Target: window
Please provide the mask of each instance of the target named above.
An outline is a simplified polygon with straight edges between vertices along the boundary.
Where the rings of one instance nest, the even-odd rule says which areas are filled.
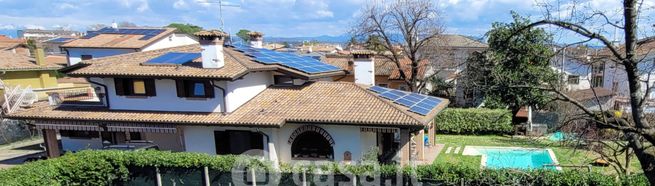
[[[89,60],[93,59],[93,56],[91,55],[81,55],[81,60]]]
[[[214,134],[216,149],[216,153],[220,155],[233,154],[241,154],[249,150],[254,149],[258,149],[263,150],[264,145],[263,136],[261,133],[257,133],[248,131],[243,131],[230,130],[226,131],[215,131]]]
[[[379,84],[376,86],[385,87],[385,88],[388,87],[388,84]]]
[[[602,87],[603,85],[603,76],[594,76],[592,79],[591,84],[592,82],[592,87]]]
[[[400,85],[398,89],[401,90],[406,91],[410,89],[405,85]]]
[[[596,75],[601,74],[604,72],[604,63],[599,63],[601,64],[596,64],[592,66],[592,73]]]
[[[129,136],[130,140],[143,140],[142,136],[140,132],[129,132]]]
[[[123,96],[156,96],[156,91],[155,86],[154,79],[133,79],[119,78],[115,78],[114,81],[115,85],[116,95]]]
[[[577,84],[575,85],[579,84],[579,76],[575,75],[569,75],[568,78],[568,83],[571,84]]]
[[[293,85],[293,79],[291,77],[285,76],[276,75],[275,77],[274,75],[274,84],[277,85]]]
[[[205,81],[185,80],[176,80],[177,93],[178,97],[185,97],[208,98],[213,98],[214,96],[214,89],[212,85],[211,85],[209,81]]]
[[[136,94],[145,94],[146,92],[145,88],[145,84],[144,80],[134,80],[132,81],[133,93]]]
[[[65,130],[60,130],[60,134],[62,137],[77,138],[82,138],[86,139],[97,138],[99,137],[99,133],[96,131],[83,131]]]

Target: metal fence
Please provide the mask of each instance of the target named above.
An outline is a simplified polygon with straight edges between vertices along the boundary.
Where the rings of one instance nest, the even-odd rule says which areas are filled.
[[[405,176],[365,176],[341,174],[315,174],[303,172],[296,173],[263,172],[250,169],[229,172],[212,170],[205,167],[201,168],[168,168],[146,167],[129,167],[130,177],[125,181],[119,181],[113,184],[118,186],[127,185],[142,185],[165,186],[190,185],[215,185],[222,186],[245,185],[296,185],[300,186],[321,185],[348,186],[346,185],[443,185],[443,183],[427,180],[412,180],[412,178]]]

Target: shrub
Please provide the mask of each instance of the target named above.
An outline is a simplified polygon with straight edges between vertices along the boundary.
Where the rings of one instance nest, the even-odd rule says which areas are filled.
[[[108,185],[129,179],[131,175],[127,167],[143,167],[150,168],[154,167],[180,169],[196,169],[207,166],[211,170],[222,172],[230,172],[233,167],[243,165],[271,170],[271,162],[261,161],[253,158],[236,156],[218,156],[196,153],[177,153],[154,151],[127,152],[123,151],[83,151],[73,154],[68,154],[59,158],[34,162],[4,170],[0,170],[0,185],[4,186],[25,185]],[[396,173],[400,171],[406,178],[413,177],[424,183],[428,182],[446,185],[601,185],[648,185],[647,179],[641,174],[617,178],[596,173],[569,171],[560,171],[538,170],[528,171],[506,170],[485,170],[443,163],[400,168],[394,165],[381,165],[378,170],[374,165],[349,165],[339,166],[336,162],[319,167],[309,167],[303,168],[291,167],[283,164],[280,168],[282,173],[298,173],[304,170],[318,169],[327,170],[336,174],[342,174],[364,176],[374,174],[379,174],[384,178],[393,178]]]
[[[448,108],[439,113],[435,120],[437,130],[443,133],[462,134],[504,134],[511,133],[513,129],[511,112],[504,109],[470,109]]]

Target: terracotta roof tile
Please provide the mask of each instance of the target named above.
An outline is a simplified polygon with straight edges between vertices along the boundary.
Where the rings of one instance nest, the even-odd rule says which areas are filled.
[[[217,36],[224,37],[229,36],[228,34],[222,31],[218,30],[202,30],[204,31],[200,31],[193,34],[196,36]]]
[[[153,77],[166,77],[173,78],[178,77],[197,78],[220,79],[234,79],[239,77],[250,71],[280,70],[301,75],[308,77],[319,77],[327,75],[339,75],[344,73],[341,71],[310,75],[291,69],[277,65],[267,65],[256,62],[250,57],[229,47],[224,47],[225,57],[225,64],[222,68],[214,69],[210,69],[202,68],[202,64],[200,58],[183,65],[142,65],[144,62],[169,52],[201,52],[201,48],[199,44],[182,46],[149,51],[131,53],[95,59],[84,61],[78,65],[83,67],[67,73],[72,76],[88,77],[95,76],[109,76],[107,77],[120,76]]]
[[[400,73],[395,62],[389,59],[384,57],[379,56],[374,58],[375,66],[375,75],[389,76],[389,79],[395,80],[400,79]],[[351,56],[341,55],[326,55],[323,61],[341,68],[350,72],[352,72],[352,62],[353,60]],[[411,75],[411,61],[407,58],[403,58],[401,61],[401,65],[403,65],[406,75],[409,76]],[[423,75],[427,68],[428,64],[427,60],[421,62],[419,66],[419,76]]]
[[[37,70],[55,70],[61,68],[61,66],[47,63],[45,66],[41,66],[37,65],[35,59],[27,56],[22,55],[7,51],[0,51],[0,70],[14,71]]]
[[[47,63],[57,65],[61,65],[63,66],[67,65],[67,58],[66,56],[58,55],[49,55],[44,57]]]
[[[418,115],[407,111],[400,106],[377,96],[360,86],[350,82],[316,82],[300,87],[281,87],[273,86],[268,88],[232,113],[224,115],[220,113],[170,112],[109,110],[105,108],[97,108],[62,106],[57,107],[49,106],[45,103],[39,103],[30,108],[23,109],[9,115],[8,118],[25,119],[72,120],[152,123],[224,125],[264,126],[279,127],[290,122],[305,122],[332,124],[384,126],[406,126],[421,127],[431,122],[435,115],[447,105],[449,101],[445,100],[427,116]]]
[[[0,37],[0,50],[5,50],[12,49],[18,46],[27,44],[26,43],[26,40],[22,39],[13,39],[6,37]]]
[[[570,97],[579,101],[583,101],[595,98],[596,97],[600,97],[598,98],[615,95],[613,93],[613,92],[607,89],[603,88],[592,88],[588,89],[584,89],[575,91],[572,91],[565,94]]]
[[[60,46],[63,48],[115,48],[136,49],[140,49],[145,47],[160,39],[169,35],[175,32],[177,30],[174,28],[160,28],[166,30],[156,36],[145,40],[140,40],[144,35],[118,34],[99,34],[96,36],[86,39],[84,38],[76,39]],[[129,28],[120,28],[123,29],[131,29]]]
[[[448,34],[444,34],[437,37],[434,41],[437,47],[448,47],[467,48],[487,48],[488,44],[478,41],[475,40],[465,36],[459,35]]]
[[[82,62],[81,64],[86,66],[68,73],[72,76],[125,76],[158,77],[187,77],[204,78],[227,79],[235,78],[247,72],[247,68],[240,63],[236,62],[237,58],[232,55],[225,55],[226,62],[224,67],[217,69],[208,69],[202,68],[202,63],[196,60],[187,65],[173,65],[169,66],[157,65],[141,65],[151,59],[169,52],[201,52],[200,45],[190,45],[150,51],[131,53],[109,57],[93,59]],[[227,50],[229,54],[239,53],[228,49]]]

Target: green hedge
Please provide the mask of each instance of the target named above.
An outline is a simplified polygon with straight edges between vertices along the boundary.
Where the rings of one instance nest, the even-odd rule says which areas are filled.
[[[442,133],[459,134],[505,134],[513,132],[512,116],[510,111],[503,109],[471,109],[449,108],[440,112],[435,119],[435,123],[438,131]]]
[[[69,154],[55,159],[34,162],[0,171],[0,185],[6,186],[21,185],[109,185],[129,178],[128,166],[145,167],[192,168],[209,167],[211,170],[229,172],[235,165],[245,165],[271,170],[270,162],[263,162],[245,157],[229,156],[217,156],[195,153],[176,153],[156,151],[127,152],[123,151],[84,151],[73,154]],[[377,169],[370,165],[349,165],[341,168],[336,164],[330,164],[320,167],[313,167],[314,169],[331,170],[336,173],[356,174],[361,176],[375,174],[380,174],[384,177],[392,177],[397,172],[401,172],[407,177],[419,178],[419,181],[437,183],[448,185],[601,185],[649,185],[644,175],[636,175],[620,178],[593,173],[588,173],[580,171],[530,171],[524,172],[512,170],[484,170],[468,168],[449,164],[439,164],[400,168],[392,165],[385,165]],[[281,165],[281,172],[299,172],[300,168],[287,165]]]

